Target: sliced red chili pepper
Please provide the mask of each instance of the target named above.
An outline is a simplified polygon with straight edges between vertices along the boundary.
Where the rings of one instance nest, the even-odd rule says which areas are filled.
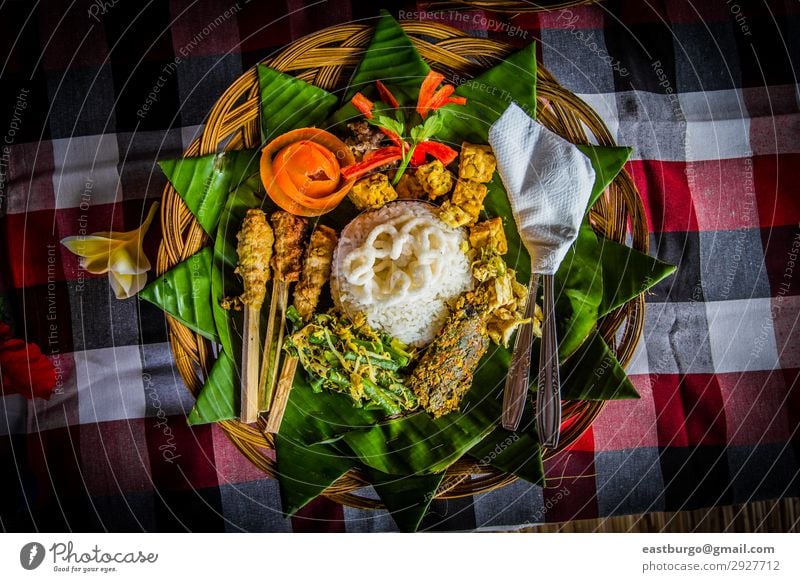
[[[374,103],[368,99],[362,94],[358,92],[352,97],[351,101],[356,108],[364,115],[368,118],[373,118],[372,111],[374,107]]]
[[[369,161],[375,158],[380,158],[385,157],[396,154],[401,154],[400,148],[396,146],[388,146],[373,150],[368,152],[363,156],[362,161]]]
[[[452,94],[455,90],[454,85],[447,84],[439,88],[431,98],[428,104],[431,110],[435,110],[442,106],[445,102]]]
[[[426,155],[424,149],[420,148],[423,142],[422,142],[415,148],[410,160],[410,165],[416,167],[421,165],[425,163],[426,159]]]
[[[376,84],[381,100],[385,103],[395,108],[399,107],[399,104],[397,100],[388,88],[379,80],[376,83]]]
[[[374,169],[398,160],[403,159],[400,148],[396,146],[390,146],[367,153],[361,161],[345,167],[341,169],[342,176],[347,180],[359,177]]]
[[[452,163],[458,157],[458,152],[446,145],[440,142],[430,141],[424,141],[418,144],[412,156],[411,164],[420,165],[425,162],[425,155],[430,155],[440,161],[445,165]]]
[[[437,87],[440,85],[444,78],[442,74],[432,70],[431,69],[423,81],[420,88],[416,109],[417,113],[424,119],[430,109],[430,105],[429,104],[436,91]]]
[[[467,101],[466,97],[458,96],[454,96],[456,97],[451,97],[445,100],[444,105],[451,104],[466,105]]]

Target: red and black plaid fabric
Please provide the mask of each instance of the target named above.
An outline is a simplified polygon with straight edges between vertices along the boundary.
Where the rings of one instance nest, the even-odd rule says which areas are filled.
[[[430,10],[425,3],[391,2],[384,5],[401,18],[431,20],[521,46],[538,41],[541,62],[566,86],[595,108],[619,143],[635,147],[629,168],[646,203],[653,255],[678,265],[678,272],[648,295],[645,334],[629,370],[642,399],[611,403],[576,445],[546,465],[551,484],[545,490],[520,482],[475,498],[434,503],[423,530],[467,530],[665,510],[680,510],[799,495],[800,262],[800,91],[798,83],[800,8],[797,2],[716,2],[608,0],[592,7],[514,16],[464,8]],[[0,500],[0,527],[5,530],[375,531],[395,528],[387,513],[355,510],[318,499],[291,520],[282,516],[277,483],[255,470],[216,426],[187,427],[184,417],[193,404],[172,363],[163,314],[145,301],[115,299],[105,278],[86,275],[59,241],[66,235],[135,228],[165,183],[154,161],[179,155],[197,133],[215,100],[242,72],[298,37],[328,26],[376,18],[378,6],[341,2],[172,1],[144,3],[122,0],[49,1],[41,3],[6,1],[0,8],[2,50],[0,224],[3,314],[21,338],[38,343],[58,369],[58,392],[48,401],[28,401],[17,395],[0,396],[0,459],[7,482]],[[154,258],[160,233],[154,227],[147,238],[147,253]]]

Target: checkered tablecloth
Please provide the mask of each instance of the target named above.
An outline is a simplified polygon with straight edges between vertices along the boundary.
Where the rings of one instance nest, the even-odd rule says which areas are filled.
[[[597,110],[619,143],[635,147],[629,169],[644,199],[651,231],[651,253],[680,267],[675,275],[648,294],[645,333],[629,371],[642,399],[610,403],[588,432],[568,452],[546,464],[550,485],[544,490],[521,481],[476,498],[434,503],[422,529],[467,530],[665,510],[680,510],[799,495],[800,366],[800,95],[798,91],[800,8],[796,1],[607,1],[599,5],[538,15],[507,15],[470,9],[455,11],[404,2],[386,3],[399,18],[435,20],[521,47],[538,40],[541,62],[565,85]],[[187,427],[184,417],[193,404],[172,362],[163,314],[145,301],[114,299],[106,278],[85,275],[59,240],[68,235],[135,228],[165,183],[154,161],[179,155],[197,134],[214,100],[246,69],[298,37],[331,25],[375,18],[378,8],[368,3],[205,1],[49,0],[39,4],[11,0],[0,5],[2,178],[0,194],[0,265],[6,314],[17,335],[39,343],[59,371],[57,392],[49,401],[0,396],[0,462],[4,492],[0,497],[0,530],[371,531],[395,528],[387,513],[356,510],[318,499],[291,520],[282,517],[278,485],[249,464],[216,426]],[[145,249],[154,259],[161,234],[152,228]]]

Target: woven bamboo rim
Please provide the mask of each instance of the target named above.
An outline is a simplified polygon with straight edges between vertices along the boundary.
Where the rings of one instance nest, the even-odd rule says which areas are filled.
[[[560,2],[546,2],[540,3],[534,0],[521,0],[515,1],[493,0],[459,0],[456,2],[434,2],[428,7],[432,10],[452,8],[454,4],[460,4],[470,7],[504,13],[523,13],[546,12],[579,6],[592,4],[601,2],[603,0],[567,0]]]
[[[346,83],[352,70],[372,37],[372,27],[360,24],[347,24],[326,29],[294,42],[265,64],[329,90],[334,90]],[[210,154],[218,151],[257,147],[260,142],[258,114],[258,82],[254,68],[247,71],[225,91],[210,112],[202,134],[183,154],[187,157]],[[401,23],[422,56],[436,69],[448,75],[472,76],[492,65],[513,51],[513,47],[493,40],[473,38],[456,29],[438,24],[408,21]],[[600,145],[614,145],[611,135],[603,122],[591,108],[557,83],[548,71],[540,67],[537,78],[539,119],[545,126],[576,143],[589,143],[587,130]],[[624,243],[629,225],[632,245],[642,251],[647,252],[648,232],[641,199],[629,175],[623,171],[591,210],[590,218],[597,231],[610,239]],[[157,260],[157,273],[162,273],[207,245],[206,235],[170,184],[164,188],[161,215],[163,237]],[[188,389],[197,395],[214,361],[210,343],[172,318],[168,318],[170,341],[178,370]],[[516,477],[463,458],[449,469],[435,498],[442,499],[463,497],[496,489],[514,481]],[[642,332],[644,316],[644,301],[641,295],[602,320],[599,329],[624,366],[629,361]],[[277,476],[272,436],[263,432],[263,426],[250,426],[234,420],[218,423],[231,441],[255,466],[271,477]],[[603,402],[565,402],[563,412],[565,422],[559,448],[544,452],[545,459],[552,457],[576,441],[603,409]],[[358,471],[353,471],[343,476],[325,491],[324,496],[343,504],[365,509],[382,507],[379,501],[355,493],[368,482]]]

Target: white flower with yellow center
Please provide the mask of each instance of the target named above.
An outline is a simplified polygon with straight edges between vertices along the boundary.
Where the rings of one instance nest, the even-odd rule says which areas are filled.
[[[142,248],[144,237],[156,213],[158,206],[157,202],[151,206],[147,216],[139,228],[126,232],[99,232],[84,236],[73,236],[62,239],[61,243],[74,254],[80,257],[80,266],[88,272],[94,274],[108,273],[111,286],[117,299],[130,298],[143,288],[147,281],[147,273],[151,267],[150,263]]]

